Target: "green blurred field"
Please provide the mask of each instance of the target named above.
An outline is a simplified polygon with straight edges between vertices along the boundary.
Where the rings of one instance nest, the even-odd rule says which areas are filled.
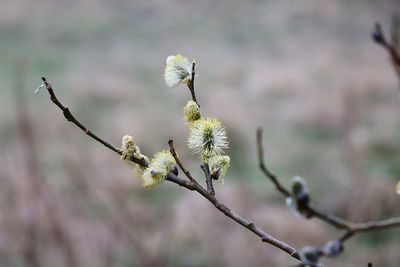
[[[188,152],[186,146],[187,129],[183,120],[182,108],[191,95],[185,87],[169,90],[162,80],[166,56],[179,53],[198,60],[196,90],[204,115],[217,117],[227,126],[232,164],[224,185],[216,185],[218,196],[239,213],[252,220],[268,232],[299,248],[306,245],[322,246],[328,239],[339,237],[339,232],[315,220],[305,221],[294,216],[286,207],[283,199],[257,168],[255,129],[263,126],[267,163],[286,185],[295,174],[308,180],[314,203],[322,209],[357,222],[382,219],[400,214],[400,197],[395,194],[394,185],[400,178],[399,84],[384,51],[369,39],[375,21],[380,21],[387,30],[393,12],[400,8],[396,1],[288,1],[210,1],[127,1],[56,1],[0,0],[0,197],[0,266],[31,266],[31,252],[38,257],[39,266],[223,266],[288,266],[296,264],[290,257],[270,246],[261,244],[257,238],[222,216],[199,196],[166,182],[152,190],[145,190],[116,155],[87,137],[63,118],[61,113],[49,100],[45,90],[33,95],[43,75],[52,83],[58,96],[80,120],[96,133],[119,147],[123,134],[131,134],[147,155],[168,147],[167,141],[172,138],[182,160],[199,180],[203,178],[197,158]],[[393,229],[355,237],[346,244],[346,252],[337,259],[323,261],[329,266],[366,266],[369,260],[376,266],[400,266],[400,229]],[[34,140],[28,143],[18,126],[21,121],[32,126]],[[15,89],[21,89],[28,115],[17,116],[22,104],[16,104]],[[32,158],[28,151],[32,144],[38,152]],[[32,173],[31,165],[37,163],[40,171]]]

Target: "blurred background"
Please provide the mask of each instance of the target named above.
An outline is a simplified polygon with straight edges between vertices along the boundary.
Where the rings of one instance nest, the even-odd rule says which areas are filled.
[[[203,179],[198,159],[186,150],[187,131],[183,119],[182,108],[190,96],[186,87],[168,89],[162,79],[167,55],[179,53],[198,60],[196,87],[197,96],[204,115],[217,117],[227,126],[230,145],[231,167],[223,185],[215,185],[218,197],[240,214],[256,223],[267,232],[298,248],[308,245],[321,246],[328,240],[339,237],[340,232],[316,220],[307,221],[297,217],[285,206],[283,198],[257,168],[255,132],[258,125],[263,127],[266,163],[287,186],[294,175],[302,176],[308,181],[313,201],[321,209],[356,222],[382,219],[400,215],[400,197],[395,192],[395,183],[400,177],[399,84],[384,50],[372,42],[369,36],[375,21],[381,22],[387,33],[392,13],[400,10],[398,1],[353,1],[337,0],[325,1],[203,0],[146,1],[46,0],[0,0],[0,7],[0,251],[0,266],[102,266],[107,267],[150,266],[289,266],[296,263],[291,257],[269,245],[260,243],[259,239],[221,214],[199,195],[167,182],[151,190],[143,189],[117,155],[84,135],[78,128],[66,121],[55,105],[51,103],[45,90],[33,95],[43,75],[52,83],[58,97],[88,128],[118,147],[124,134],[132,135],[145,154],[149,155],[166,148],[168,139],[174,139],[176,148],[183,162],[199,180]],[[356,236],[345,244],[345,253],[335,260],[323,260],[329,266],[366,266],[369,260],[377,266],[400,266],[400,228]]]

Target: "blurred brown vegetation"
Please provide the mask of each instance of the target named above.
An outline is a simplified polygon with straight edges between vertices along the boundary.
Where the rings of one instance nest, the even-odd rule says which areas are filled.
[[[265,244],[220,214],[199,196],[166,183],[152,190],[145,190],[113,153],[88,138],[65,120],[43,91],[33,96],[43,74],[52,83],[58,95],[89,128],[116,145],[124,134],[132,134],[146,155],[167,147],[167,140],[172,138],[182,159],[197,177],[202,176],[197,159],[188,153],[185,146],[187,133],[182,117],[182,108],[189,96],[185,88],[167,89],[162,79],[165,57],[178,52],[198,60],[197,96],[204,114],[219,117],[228,128],[232,165],[224,186],[216,185],[217,195],[238,212],[256,222],[268,232],[298,247],[306,245],[320,246],[339,233],[318,221],[305,221],[294,216],[284,205],[284,201],[258,169],[256,161],[255,128],[262,125],[265,130],[266,160],[286,185],[294,174],[302,176],[309,182],[312,199],[320,208],[353,221],[377,220],[400,214],[400,198],[395,193],[394,184],[400,177],[400,133],[398,83],[384,51],[368,39],[375,20],[388,26],[391,14],[400,7],[397,1],[265,1],[261,0],[241,1],[127,1],[55,1],[1,0],[0,5],[1,100],[0,125],[0,266],[283,266],[294,264],[288,256]],[[394,229],[359,236],[346,243],[346,251],[340,258],[326,261],[329,266],[365,266],[369,260],[377,266],[400,266],[400,230]]]

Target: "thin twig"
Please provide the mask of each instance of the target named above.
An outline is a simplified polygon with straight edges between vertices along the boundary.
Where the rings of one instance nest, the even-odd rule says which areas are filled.
[[[204,197],[225,215],[255,234],[260,237],[262,242],[268,243],[287,253],[295,259],[300,260],[299,254],[295,248],[284,242],[272,236],[264,231],[255,224],[245,219],[236,213],[224,204],[217,200],[214,195],[211,194],[205,189],[197,183],[183,179],[171,172],[167,175],[166,180],[172,182],[189,190],[196,191]],[[118,149],[102,139],[101,139],[91,132],[71,114],[67,108],[57,99],[51,86],[44,77],[42,79],[50,95],[52,102],[58,106],[63,112],[66,119],[72,122],[81,129],[88,135],[114,152],[120,155],[122,152]],[[137,159],[133,162],[146,167],[146,164]],[[320,264],[319,267],[323,267],[325,265]],[[183,169],[185,169],[182,165]]]
[[[347,240],[354,235],[360,233],[370,232],[376,230],[391,228],[396,227],[400,227],[400,217],[396,217],[398,218],[390,218],[385,220],[379,221],[371,221],[364,223],[359,223],[355,224],[338,239],[342,242],[343,242]]]
[[[68,107],[65,107],[57,98],[55,94],[51,84],[47,81],[45,77],[42,77],[42,80],[50,96],[51,101],[59,107],[62,111],[65,118],[77,126],[86,134],[98,142],[120,155],[122,155],[122,151],[116,147],[107,142],[93,133],[72,115]],[[136,163],[143,166],[147,167],[147,163],[144,159],[140,159],[132,157],[131,160]]]
[[[196,189],[195,184],[194,184],[191,182],[179,177],[176,175],[172,173],[169,173],[167,176],[166,180],[174,183],[178,185],[186,188],[192,191],[195,191]]]
[[[89,130],[72,115],[68,108],[68,107],[63,106],[62,104],[57,98],[51,85],[46,79],[45,77],[42,77],[42,80],[46,87],[50,95],[50,97],[51,101],[59,107],[63,112],[65,118],[69,121],[73,123],[77,126],[86,134],[108,148],[121,155],[122,151],[94,134]]]
[[[324,212],[320,211],[316,208],[314,207],[310,204],[308,204],[306,208],[306,212],[313,217],[315,217],[337,228],[338,229],[349,229],[352,227],[352,223],[346,220]]]
[[[395,227],[400,227],[400,217],[392,218],[380,221],[371,221],[363,223],[353,223],[343,219],[320,211],[314,207],[309,204],[305,208],[306,213],[314,217],[318,218],[328,224],[333,226],[338,229],[347,230],[337,240],[342,243],[354,236],[356,234],[361,233],[368,232],[380,229],[385,229]],[[276,175],[272,174],[267,168],[264,162],[263,148],[262,139],[262,128],[257,128],[257,140],[258,154],[259,164],[260,168],[265,175],[269,178],[276,187],[279,192],[286,197],[290,196],[289,192],[279,181]]]
[[[178,156],[176,153],[173,142],[173,140],[169,140],[168,143],[170,147],[170,152],[174,158],[180,168],[186,176],[191,182],[193,182],[197,183],[195,179],[192,176],[189,171],[185,169]]]
[[[195,187],[189,189],[194,190],[204,197],[216,207],[220,211],[228,217],[249,230],[261,238],[261,241],[268,243],[284,251],[294,258],[300,260],[299,254],[296,249],[292,247],[286,243],[272,236],[265,232],[260,228],[252,222],[245,219],[236,213],[224,204],[218,200],[217,200],[215,196],[211,194],[205,189],[198,184],[193,186]],[[187,185],[181,185],[185,187]],[[188,181],[185,182],[189,183]]]
[[[194,62],[193,61],[192,66],[191,77],[189,83],[188,82],[188,87],[190,91],[191,95],[193,101],[197,103],[196,104],[200,107],[199,103],[197,101],[194,88],[195,73],[195,69],[196,63]]]
[[[205,175],[206,182],[207,188],[207,192],[210,194],[215,195],[215,191],[213,185],[213,180],[210,173],[209,165],[207,163],[203,163],[205,164],[201,165],[201,169],[202,169]]]
[[[379,23],[375,23],[375,27],[371,35],[373,40],[378,44],[382,46],[387,52],[390,57],[392,65],[395,71],[400,83],[400,63],[399,46],[398,39],[400,27],[399,19],[398,15],[394,14],[392,18],[391,33],[391,39],[389,42],[387,39],[381,25]]]
[[[354,234],[354,232],[350,230],[348,230],[344,232],[338,239],[338,242],[339,240],[342,244],[343,243],[347,240],[351,238]]]
[[[262,134],[263,130],[260,126],[257,130],[257,140],[258,154],[259,166],[262,171],[271,181],[279,192],[286,197],[288,197],[291,195],[288,189],[285,188],[279,181],[276,175],[271,172],[266,166],[264,160],[264,155],[263,151],[264,151],[262,139]],[[320,211],[308,204],[305,211],[312,216],[314,216],[327,223],[339,229],[351,229],[351,223],[347,221],[329,214]]]
[[[276,175],[269,171],[264,162],[264,156],[262,140],[262,134],[263,130],[260,126],[257,130],[257,140],[258,154],[259,166],[262,171],[272,182],[276,187],[277,190],[282,193],[285,197],[289,197],[290,196],[290,192],[282,185],[280,183],[276,176]]]
[[[262,230],[258,226],[251,222],[243,218],[237,214],[228,207],[219,201],[214,197],[207,192],[197,191],[204,196],[219,210],[227,216],[233,220],[246,228],[261,238],[262,242],[268,243],[284,251],[296,259],[300,260],[299,254],[296,249],[295,249],[286,243],[273,237]]]

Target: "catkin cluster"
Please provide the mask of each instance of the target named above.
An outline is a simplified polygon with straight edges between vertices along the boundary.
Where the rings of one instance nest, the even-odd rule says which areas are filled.
[[[207,117],[203,118],[201,112],[200,107],[195,101],[191,100],[186,103],[183,109],[184,119],[189,130],[189,136],[187,142],[188,147],[191,152],[199,155],[203,164],[208,164],[212,179],[224,178],[230,164],[230,157],[223,154],[228,145],[226,130],[222,123],[216,118]],[[176,166],[176,161],[169,151],[164,150],[153,155],[150,159],[146,156],[140,153],[140,149],[135,143],[131,136],[127,135],[122,138],[122,144],[121,148],[122,152],[121,159],[129,165],[133,167],[133,175],[140,179],[144,187],[152,187],[164,181],[168,175]],[[194,63],[189,61],[188,58],[178,54],[169,56],[166,61],[166,65],[164,73],[164,79],[167,86],[171,88],[175,88],[181,84],[185,84],[189,86],[192,81],[192,67]],[[134,159],[138,159],[145,163],[141,165],[136,163]]]

